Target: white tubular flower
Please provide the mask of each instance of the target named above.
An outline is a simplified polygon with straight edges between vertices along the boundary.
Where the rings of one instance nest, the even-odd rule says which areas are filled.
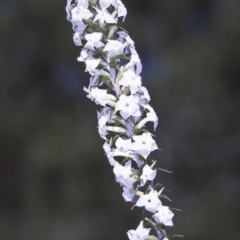
[[[108,133],[105,128],[107,122],[107,118],[109,118],[105,115],[103,116],[101,116],[98,121],[98,130],[100,137],[107,141],[106,135],[108,134]]]
[[[136,203],[136,206],[143,207],[145,207],[146,210],[151,212],[154,213],[155,213],[159,206],[163,205],[162,204],[158,196],[158,192],[155,190],[151,190],[149,193],[141,196],[140,197]]]
[[[111,57],[116,57],[114,56],[122,54],[125,46],[120,42],[116,40],[108,40],[108,41],[103,50],[103,51],[107,51],[108,52],[108,56]]]
[[[139,100],[140,105],[144,106],[144,108],[146,104],[147,105],[150,101],[151,99],[147,89],[145,87],[141,86],[141,88],[139,92],[138,90]]]
[[[99,3],[102,9],[103,10],[107,8],[111,5],[115,7],[117,6],[117,0],[100,0]]]
[[[96,75],[100,75],[100,72],[96,69],[99,64],[101,60],[101,59],[88,58],[85,62],[86,64],[86,70],[84,71],[91,73],[89,74],[93,76]]]
[[[84,91],[88,93],[87,97],[91,99],[93,101],[95,101],[95,103],[103,106],[107,106],[105,105],[110,102],[110,100],[107,93],[107,90],[100,89],[96,87],[91,87],[93,88],[88,89],[84,87]]]
[[[132,143],[131,139],[124,139],[120,137],[116,140],[115,144],[118,150],[120,150],[124,152],[128,152],[130,149],[131,151]]]
[[[81,6],[80,7],[76,7],[71,10],[72,20],[72,21],[76,23],[77,22],[83,22],[83,19],[87,20],[88,19],[92,17],[93,15],[93,13],[86,8],[85,8]]]
[[[130,46],[130,47],[135,49],[135,44],[133,40],[131,38],[127,33],[123,31],[120,31],[116,33],[120,36],[119,37],[118,40],[123,43],[126,43],[126,46]]]
[[[135,202],[136,196],[133,189],[125,187],[123,187],[123,191],[122,195],[125,201],[128,202]]]
[[[118,102],[116,104],[115,111],[120,111],[121,116],[125,119],[129,118],[131,116],[141,116],[140,108],[139,107],[137,98],[131,95],[130,96],[122,95],[119,98]]]
[[[91,60],[92,56],[89,52],[90,52],[88,49],[84,48],[81,50],[80,57],[77,58],[78,61],[83,62],[85,62],[89,57]]]
[[[143,208],[143,218],[136,230],[129,230],[127,233],[129,240],[144,240],[149,239],[167,240],[166,230],[161,225],[169,226],[173,225],[172,219],[174,215],[168,206],[163,206],[160,198],[164,188],[159,184],[153,183],[157,173],[153,168],[153,164],[150,153],[159,148],[147,128],[147,123],[151,122],[155,131],[158,124],[158,118],[154,110],[149,103],[151,99],[147,89],[142,84],[142,80],[140,74],[142,70],[142,66],[141,61],[135,47],[135,43],[125,31],[121,30],[118,24],[120,18],[123,22],[127,14],[127,10],[121,0],[67,0],[66,13],[67,11],[67,18],[72,24],[74,32],[73,39],[75,45],[83,47],[77,60],[85,63],[85,72],[89,72],[90,76],[88,88],[84,87],[87,97],[98,105],[99,110],[97,111],[98,123],[98,131],[101,138],[105,140],[103,148],[110,165],[112,166],[115,179],[123,189],[122,194],[123,199],[127,202],[132,202],[134,206]],[[149,235],[151,229],[154,230],[156,236]],[[143,228],[147,224],[152,228]]]
[[[109,108],[105,107],[101,112],[97,112],[98,118],[98,130],[100,137],[107,141],[107,138],[105,136],[109,133],[107,132],[105,127],[110,118],[109,116],[110,112]]]
[[[103,28],[104,23],[112,24],[116,24],[117,23],[113,16],[110,14],[109,13],[107,10],[100,10],[96,8],[95,8],[97,12],[97,14],[94,19],[94,22],[98,21],[100,26]]]
[[[116,180],[120,185],[128,188],[132,188],[133,183],[136,181],[134,178],[130,177],[130,176],[132,173],[131,165],[131,161],[129,161],[123,166],[120,164],[116,164],[113,169],[114,175],[115,173]]]
[[[78,4],[77,2],[78,7],[80,7],[85,8],[85,9],[89,7],[89,0],[78,0]]]
[[[80,46],[82,46],[81,35],[80,33],[76,32],[73,37],[73,42],[74,40],[75,45]]]
[[[122,0],[117,0],[118,6],[117,7],[118,17],[123,17],[123,21],[124,21],[127,14],[127,10],[121,1]]]
[[[120,84],[123,86],[128,87],[129,85],[131,93],[131,94],[135,94],[140,88],[142,83],[141,78],[139,75],[137,75],[133,69],[134,68],[130,68],[124,72],[122,77],[119,81],[119,85]]]
[[[174,215],[172,211],[168,208],[170,207],[164,206],[159,206],[155,211],[155,215],[154,213],[153,217],[156,222],[164,224],[166,226],[173,226],[173,224],[172,219]]]
[[[95,33],[87,34],[85,36],[85,40],[86,38],[87,42],[84,47],[86,48],[94,51],[96,47],[97,48],[102,47],[105,45],[100,41],[101,39],[103,34],[99,32],[93,32]]]
[[[158,124],[158,118],[154,110],[150,105],[146,105],[145,108],[146,109],[149,111],[146,115],[147,115],[147,119],[148,121],[152,121],[154,124],[154,129],[155,131]]]
[[[71,22],[72,22],[71,13],[71,11],[74,7],[75,6],[71,4],[72,0],[67,0],[67,4],[65,9],[66,9],[67,16],[67,20]]]
[[[116,9],[118,14],[117,13],[118,17],[123,17],[125,18],[127,14],[127,11],[125,7],[120,0],[100,0],[99,3],[102,9],[102,10],[106,9],[111,5]]]
[[[135,49],[134,48],[130,48],[131,56],[130,62],[126,65],[127,68],[134,67],[136,67],[136,74],[140,74],[142,70],[142,65],[139,57]]]
[[[133,150],[137,153],[141,155],[146,159],[151,152],[157,149],[158,149],[158,147],[155,141],[152,137],[150,133],[144,133],[141,135],[137,135],[133,136],[133,138],[134,142],[132,144]]]
[[[87,26],[86,24],[85,24],[81,21],[77,21],[73,23],[73,30],[77,33],[82,34],[85,30]]]
[[[146,181],[149,181],[147,180],[152,181],[156,176],[157,170],[152,170],[152,169],[149,165],[145,165],[143,168],[142,175],[140,176],[141,182],[141,186],[145,185]]]
[[[120,164],[114,159],[112,150],[109,145],[106,141],[103,146],[103,148],[107,156],[109,162],[111,166],[115,166],[116,164]]]
[[[151,229],[152,228],[145,228],[143,227],[143,223],[142,220],[136,230],[129,230],[127,233],[130,240],[143,240],[147,238],[148,236],[149,238],[149,233]]]

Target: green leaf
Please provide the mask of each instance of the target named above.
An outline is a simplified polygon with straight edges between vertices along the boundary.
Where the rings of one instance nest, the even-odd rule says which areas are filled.
[[[181,209],[180,209],[169,207],[169,209],[176,211],[181,211]]]
[[[159,191],[163,188],[165,187],[161,184],[159,183],[157,183],[156,185],[155,183],[154,189],[158,191]]]
[[[104,83],[111,89],[113,88],[113,85],[109,78],[110,77],[105,76],[101,78],[101,81]]]
[[[131,59],[124,54],[119,54],[121,55],[117,55],[117,58],[128,60],[129,60]]]
[[[167,237],[167,233],[165,228],[160,228],[159,226],[159,230],[161,230],[163,234]],[[164,226],[164,225],[163,224],[163,226]]]
[[[145,218],[145,220],[149,223],[151,223],[149,224],[153,227],[156,227],[157,224],[155,222],[148,218]]]
[[[103,77],[108,77],[109,80],[110,78],[111,77],[109,73],[101,69],[98,69],[98,70],[101,74]]]
[[[160,240],[158,238],[152,235],[151,235],[146,238],[144,239],[147,240]]]
[[[179,237],[183,238],[184,236],[185,235],[175,234],[170,236],[169,235],[169,239],[176,238],[174,237]]]
[[[140,133],[144,133],[144,132],[148,133],[149,132],[145,129],[143,128],[141,129],[134,129],[134,134],[136,134],[136,135]]]
[[[164,194],[162,194],[161,193],[160,198],[164,198],[171,202],[172,202],[172,200]]]
[[[123,159],[121,163],[123,166],[128,160],[132,159],[129,157],[127,157]]]
[[[160,168],[156,168],[157,170],[169,173],[173,173],[172,172],[165,169]]]
[[[128,31],[124,29],[124,28],[119,25],[116,26],[119,27],[119,28],[127,33],[128,33]]]
[[[144,219],[152,216],[148,216],[150,215],[149,212],[148,212],[144,210],[142,212],[142,220],[146,220]]]
[[[120,124],[124,124],[124,119],[121,117],[117,115],[113,115],[112,117],[111,115],[111,119],[112,119],[119,123]]]

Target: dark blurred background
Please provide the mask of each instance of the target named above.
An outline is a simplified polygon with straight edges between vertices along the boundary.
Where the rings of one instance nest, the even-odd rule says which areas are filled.
[[[125,203],[121,195],[121,189],[114,180],[114,176],[102,149],[103,142],[98,135],[95,104],[85,97],[82,86],[88,86],[89,75],[84,72],[84,64],[76,61],[81,49],[73,45],[71,24],[65,18],[65,1],[53,0],[36,0],[12,1],[0,0],[0,112],[0,240],[84,240],[127,239],[126,231],[138,226],[141,211],[135,209],[130,212],[131,204]],[[174,218],[175,227],[170,229],[171,233],[185,234],[185,240],[225,240],[240,239],[240,174],[240,0],[124,0],[125,5],[128,9],[128,17],[123,25],[129,32],[134,41],[143,64],[143,83],[148,89],[152,98],[152,104],[160,119],[157,134],[157,142],[162,151],[157,153],[158,166],[173,171],[173,175],[159,172],[158,181],[164,184],[170,191],[168,195],[174,201],[170,206],[182,209]]]

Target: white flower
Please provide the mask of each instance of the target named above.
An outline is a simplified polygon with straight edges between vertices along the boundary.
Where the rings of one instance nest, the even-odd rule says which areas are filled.
[[[120,111],[121,116],[125,119],[126,119],[131,116],[141,116],[141,114],[137,99],[133,96],[131,95],[129,96],[121,95],[119,98],[118,102],[116,104],[115,111]]]
[[[123,45],[127,46],[130,46],[131,48],[135,48],[135,44],[133,40],[131,38],[127,33],[123,31],[118,31],[120,32],[117,32],[119,36],[118,40],[122,42],[122,43],[126,43]]]
[[[100,137],[107,141],[107,138],[105,137],[108,133],[105,128],[107,121],[108,116],[107,118],[107,116],[103,116],[99,118],[98,123],[98,130]]]
[[[120,137],[119,136],[115,143],[116,146],[118,150],[120,150],[124,152],[126,152],[130,150],[131,150],[131,146],[132,142],[131,139],[124,139]]]
[[[130,47],[131,57],[129,62],[126,66],[127,68],[131,67],[135,67],[136,69],[136,74],[140,74],[142,70],[142,65],[139,57],[137,52],[134,48]]]
[[[135,154],[133,159],[136,163],[139,169],[143,167],[144,163],[144,161],[143,161],[141,157],[140,159],[140,156],[136,154]]]
[[[81,38],[81,34],[77,32],[76,31],[73,37],[73,42],[74,40],[75,45],[80,46],[82,46]]]
[[[130,177],[130,176],[132,173],[131,165],[131,161],[129,161],[123,166],[120,164],[119,163],[114,166],[113,171],[115,175],[116,179],[116,183],[117,182],[122,186],[129,187],[127,188],[132,188],[133,183],[136,181],[134,178]]]
[[[111,120],[110,115],[111,111],[110,113],[111,108],[107,107],[105,107],[100,111],[102,112],[98,112],[97,110],[98,120],[98,130],[99,134],[103,139],[107,141],[107,138],[105,137],[108,133],[106,129],[106,127],[105,129],[107,123],[113,123],[115,122]]]
[[[78,3],[77,3],[79,7],[88,8],[89,6],[89,0],[78,0]]]
[[[99,3],[102,9],[105,9],[107,8],[112,4],[115,8],[117,4],[117,0],[100,0]]]
[[[87,25],[85,24],[81,21],[77,21],[73,23],[73,30],[81,35],[83,34],[84,30],[85,30]]]
[[[103,148],[107,156],[109,162],[111,166],[116,166],[114,165],[119,164],[113,157],[113,153],[111,148],[110,147],[110,143],[109,145],[106,141],[103,146]]]
[[[96,16],[95,14],[94,22],[98,21],[97,20],[99,21],[99,25],[103,28],[103,25],[105,22],[109,24],[115,24],[117,23],[115,19],[109,14],[107,10],[100,10],[96,8],[95,9],[97,12]]]
[[[155,190],[151,190],[149,193],[141,196],[140,197],[136,203],[136,207],[137,206],[141,207],[144,206],[146,210],[151,212],[155,213],[156,209],[158,209],[158,207],[162,205],[162,204],[158,196],[158,192]]]
[[[93,32],[95,33],[86,34],[85,36],[85,40],[86,38],[87,42],[84,47],[89,49],[95,51],[95,48],[98,48],[104,46],[104,44],[100,41],[102,37],[102,33],[98,32]]]
[[[130,240],[142,240],[146,239],[149,235],[149,233],[151,229],[152,228],[145,228],[143,227],[143,223],[142,220],[136,230],[129,230],[127,233],[128,236]]]
[[[105,137],[108,133],[105,128],[106,124],[107,123],[109,119],[109,115],[110,111],[108,107],[107,109],[106,106],[101,112],[97,112],[98,118],[98,130],[100,137],[107,141],[107,138]]]
[[[82,51],[81,49],[80,56],[76,59],[81,62],[85,62],[88,58],[91,59],[92,59],[92,56],[91,51],[85,48],[82,48]]]
[[[67,14],[67,20],[71,22],[72,22],[71,15],[71,13],[72,9],[76,7],[76,4],[72,4],[72,0],[67,0],[66,10]]]
[[[96,88],[98,87],[93,87],[89,89],[88,89],[84,87],[84,91],[88,93],[87,97],[89,98],[97,104],[104,106],[109,102],[110,102],[109,98],[107,94],[107,90]]]
[[[139,75],[135,74],[135,70],[134,72],[133,68],[129,68],[128,70],[124,72],[122,77],[119,81],[119,82],[121,85],[126,87],[129,86],[131,91],[131,94],[135,94],[140,88],[142,83],[141,81],[141,77]]]
[[[140,154],[146,159],[151,152],[157,149],[158,149],[156,142],[153,139],[150,133],[144,133],[141,135],[137,135],[133,136],[134,142],[132,144],[133,149],[136,153]]]
[[[145,109],[147,109],[149,112],[145,115],[147,115],[147,119],[148,121],[152,121],[154,124],[154,129],[155,131],[158,124],[158,118],[154,110],[150,105],[146,105],[145,107],[144,105]]]
[[[145,165],[143,168],[142,175],[140,176],[141,182],[141,186],[143,186],[146,182],[148,180],[152,181],[156,176],[156,174],[157,170],[152,170],[152,169],[149,165]]]
[[[106,45],[103,50],[103,51],[107,51],[108,52],[108,56],[110,57],[114,57],[114,56],[122,54],[125,46],[120,42],[116,40],[108,40],[107,44]]]
[[[71,4],[71,1],[68,0],[68,3],[66,8],[67,12],[67,19],[72,22],[74,31],[82,35],[87,25],[83,22],[83,19],[87,19],[86,20],[92,17],[93,15],[93,13],[85,7],[86,3],[78,3],[78,6]]]
[[[123,191],[122,195],[125,201],[128,202],[135,202],[134,200],[136,197],[135,193],[134,195],[134,190],[130,188],[124,187],[123,186]]]
[[[102,9],[103,10],[107,8],[111,5],[116,9],[118,14],[117,13],[118,17],[125,17],[127,15],[127,11],[125,7],[121,1],[119,0],[100,0],[99,3]]]
[[[74,22],[79,22],[77,21],[83,22],[83,19],[87,19],[86,20],[92,17],[93,15],[93,13],[89,10],[86,8],[79,6],[81,7],[76,7],[71,10],[71,20]]]
[[[96,69],[99,64],[101,60],[102,59],[96,59],[92,58],[92,59],[89,58],[85,61],[86,65],[86,70],[84,71],[88,71],[90,74],[90,75],[94,76],[95,75],[100,75],[100,72]]]
[[[156,222],[164,224],[166,226],[173,226],[173,224],[172,219],[174,215],[172,211],[166,206],[162,206],[160,205],[155,211],[155,215],[154,213],[153,217]]]
[[[118,4],[117,10],[118,14],[118,17],[123,17],[123,21],[124,21],[127,14],[127,10],[121,0],[117,0]]]
[[[139,104],[143,106],[147,105],[151,99],[147,89],[145,87],[141,86],[139,93],[138,91],[139,97]]]

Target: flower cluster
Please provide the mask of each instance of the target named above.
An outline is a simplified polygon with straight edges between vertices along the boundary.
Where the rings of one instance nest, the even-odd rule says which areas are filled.
[[[159,120],[153,108],[149,105],[150,97],[147,90],[142,84],[140,73],[142,69],[142,65],[133,41],[128,34],[118,24],[119,19],[125,20],[127,11],[121,0],[67,0],[67,19],[72,23],[74,32],[73,39],[74,43],[78,46],[82,46],[78,61],[84,62],[86,67],[85,71],[91,75],[88,88],[84,87],[87,96],[98,105],[98,130],[99,134],[105,141],[103,148],[115,175],[116,182],[119,183],[123,190],[122,196],[126,202],[132,202],[134,207],[143,207],[143,216],[139,225],[136,230],[129,230],[127,234],[130,240],[158,239],[163,240],[167,240],[166,226],[173,226],[172,220],[173,214],[169,207],[162,204],[161,198],[166,197],[162,192],[164,188],[161,184],[154,184],[154,180],[157,172],[156,163],[150,156],[151,152],[158,149],[158,147],[152,135],[146,128],[146,123],[152,122],[155,131]]]

